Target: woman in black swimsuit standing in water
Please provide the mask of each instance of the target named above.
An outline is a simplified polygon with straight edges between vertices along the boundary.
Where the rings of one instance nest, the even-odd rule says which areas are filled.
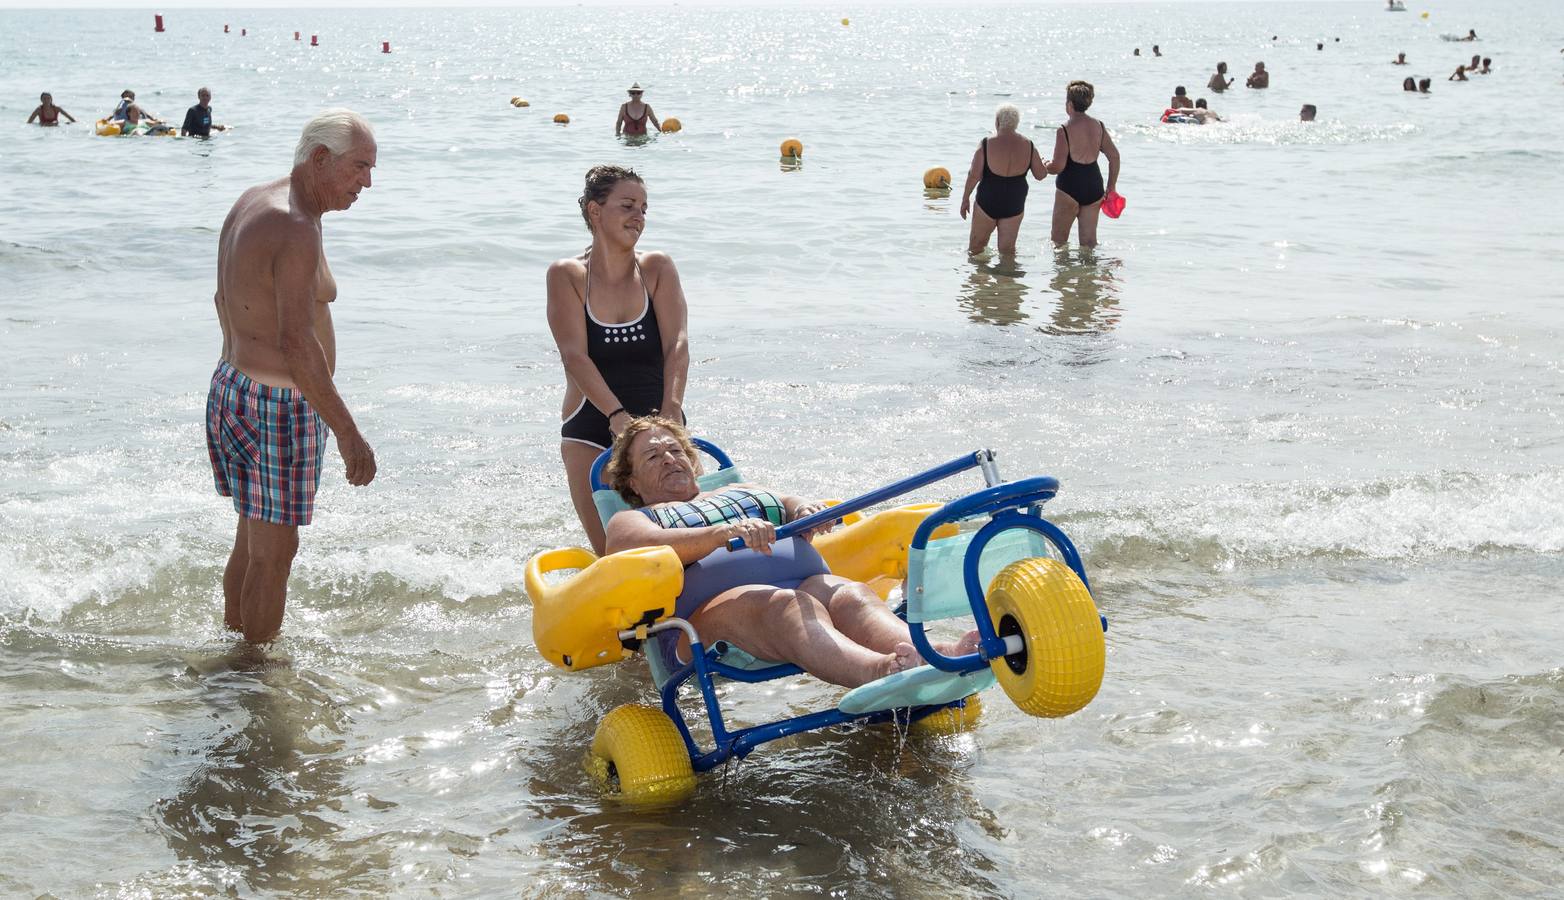
[[[547,271],[547,319],[560,353],[567,380],[562,413],[561,452],[574,508],[595,552],[603,553],[604,531],[592,500],[589,475],[592,462],[635,417],[654,412],[681,423],[689,357],[686,330],[686,302],[673,261],[663,252],[636,252],[636,245],[644,229],[647,203],[643,180],[631,170],[615,166],[596,166],[589,171],[579,205],[592,235],[592,244],[583,254],[555,261]]]
[[[1027,174],[1041,180],[1045,175],[1042,160],[1032,142],[1015,133],[1020,117],[1019,108],[1006,103],[995,110],[995,135],[984,139],[975,153],[963,187],[960,214],[964,220],[972,212],[969,246],[969,253],[976,255],[984,250],[992,233],[998,229],[998,251],[1003,254],[1014,254],[1029,187]],[[978,188],[976,210],[972,211],[971,196],[974,186]]]
[[[1055,244],[1067,243],[1072,223],[1079,222],[1078,236],[1081,246],[1094,247],[1097,242],[1097,226],[1103,197],[1115,189],[1120,167],[1119,153],[1101,122],[1085,114],[1094,99],[1094,87],[1089,83],[1077,80],[1068,84],[1066,105],[1068,121],[1058,129],[1053,157],[1046,167],[1047,171],[1057,175],[1051,237]],[[1108,157],[1109,175],[1105,186],[1096,160],[1099,153]]]

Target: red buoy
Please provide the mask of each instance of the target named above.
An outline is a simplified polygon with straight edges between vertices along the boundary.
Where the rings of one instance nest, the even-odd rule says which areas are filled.
[[[294,40],[299,42],[300,38],[300,32],[295,30],[294,35]]]
[[[165,32],[163,17],[161,14],[155,14],[155,32],[160,33]]]
[[[391,53],[391,50],[389,41],[384,41],[382,44],[382,53],[388,54]]]
[[[310,46],[318,46],[318,36],[312,34],[310,44]]]
[[[224,26],[224,32],[225,34],[230,33],[230,26],[226,24]]]

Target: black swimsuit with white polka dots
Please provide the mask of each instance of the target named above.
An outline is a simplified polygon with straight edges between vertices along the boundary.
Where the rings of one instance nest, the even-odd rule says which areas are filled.
[[[623,323],[604,323],[594,315],[590,305],[590,264],[587,271],[584,308],[588,355],[609,387],[627,411],[633,415],[644,415],[656,409],[661,402],[664,385],[664,358],[658,321],[648,292],[641,314],[632,321]],[[612,441],[606,416],[584,397],[582,404],[562,425],[562,438],[606,448]],[[643,284],[638,264],[635,273]]]

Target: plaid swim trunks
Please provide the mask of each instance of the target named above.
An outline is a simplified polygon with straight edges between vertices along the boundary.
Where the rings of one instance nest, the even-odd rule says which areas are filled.
[[[320,478],[329,429],[297,389],[271,387],[254,381],[226,361],[221,361],[212,376],[206,408],[206,438],[217,494],[233,497],[235,511],[242,517],[286,525],[308,525],[312,519],[314,498]]]

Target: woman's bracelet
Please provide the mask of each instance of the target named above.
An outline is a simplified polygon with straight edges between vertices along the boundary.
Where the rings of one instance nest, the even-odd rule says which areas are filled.
[[[608,421],[611,421],[613,417],[621,413],[625,413],[628,414],[625,408],[621,406],[617,408],[606,417]]]

